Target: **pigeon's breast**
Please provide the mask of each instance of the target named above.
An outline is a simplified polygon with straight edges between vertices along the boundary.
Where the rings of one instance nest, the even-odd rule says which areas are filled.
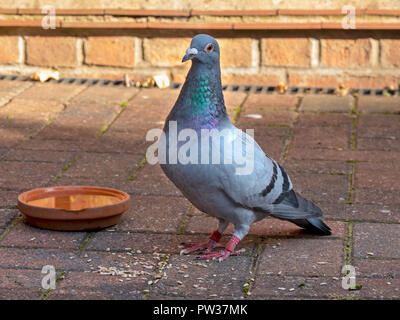
[[[237,136],[244,133],[231,126],[221,130],[202,130],[198,131],[189,129],[182,130],[172,127],[165,131],[166,135],[159,144],[159,155],[164,154],[163,161],[160,161],[161,168],[167,176],[175,185],[197,208],[201,210],[217,216],[223,216],[229,213],[233,210],[234,203],[228,200],[222,186],[225,183],[221,182],[229,171],[234,177],[236,168],[245,164],[237,164],[237,153],[242,154],[244,148],[234,145],[238,142],[243,143],[243,139]]]
[[[215,166],[207,165],[181,165],[161,164],[161,168],[167,176],[190,202],[197,208],[202,211],[218,217],[224,217],[232,211],[232,203],[226,199],[220,186],[217,172],[215,172]]]

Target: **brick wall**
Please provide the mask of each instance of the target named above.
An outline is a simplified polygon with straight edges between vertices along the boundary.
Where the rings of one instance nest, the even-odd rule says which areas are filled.
[[[246,28],[226,28],[217,23],[203,22],[178,29],[182,21],[171,18],[167,22],[155,20],[153,27],[147,25],[140,29],[136,24],[133,28],[129,23],[144,23],[136,20],[117,27],[107,28],[109,22],[98,22],[96,26],[87,22],[78,21],[76,26],[46,30],[30,25],[22,27],[2,26],[0,20],[0,74],[28,74],[44,68],[58,69],[62,76],[116,78],[123,78],[126,73],[133,79],[142,79],[156,73],[167,73],[174,81],[183,82],[191,63],[182,64],[181,59],[190,43],[191,36],[201,32],[210,33],[218,39],[221,49],[221,63],[224,83],[275,85],[282,81],[290,85],[334,87],[341,85],[348,87],[398,88],[400,73],[400,39],[398,30],[382,28],[378,30],[347,30],[304,27],[298,31],[296,27],[266,28],[254,27],[255,23],[248,24]],[[175,28],[167,25],[175,22]]]
[[[189,9],[208,10],[253,10],[278,9],[339,9],[345,5],[351,5],[357,7],[369,6],[381,9],[385,8],[391,10],[400,8],[400,4],[398,1],[388,0],[330,0],[323,1],[307,0],[223,0],[195,0],[119,0],[66,0],[62,1],[58,0],[2,0],[2,6],[7,7],[30,8],[37,8],[43,5],[53,5],[61,9],[69,9],[74,8],[78,9],[99,8],[111,8],[167,10],[178,9],[191,10]]]

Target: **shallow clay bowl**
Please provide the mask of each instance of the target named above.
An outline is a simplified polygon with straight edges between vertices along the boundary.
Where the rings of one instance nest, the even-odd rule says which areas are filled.
[[[18,195],[18,208],[26,217],[28,223],[36,227],[55,230],[65,230],[74,231],[91,230],[105,228],[118,223],[123,213],[129,208],[130,202],[130,196],[126,193],[115,189],[89,186],[61,186],[57,187],[53,187],[34,189]]]

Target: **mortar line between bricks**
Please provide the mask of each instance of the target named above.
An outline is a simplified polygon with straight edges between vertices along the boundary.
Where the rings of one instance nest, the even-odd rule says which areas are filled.
[[[352,124],[351,137],[350,144],[351,150],[356,150],[357,138],[357,126],[359,111],[357,107],[358,100],[358,96],[356,96],[355,98],[354,96],[353,104],[350,113],[351,118],[352,116]]]
[[[139,192],[126,192],[130,195],[135,196],[153,197],[159,197],[177,199],[187,199],[182,195],[177,195],[173,194],[165,195],[157,193],[153,193],[145,192],[147,193]]]
[[[41,300],[46,300],[49,295],[54,291],[57,289],[48,289],[47,291],[43,292],[41,291],[43,290],[39,290],[39,293],[42,292]],[[56,285],[66,277],[64,276],[68,274],[68,272],[64,270],[61,270],[59,275],[57,277],[55,283],[56,281]]]
[[[143,153],[132,152],[126,151],[123,152],[119,151],[88,151],[85,153],[94,154],[100,154],[109,155],[107,154],[115,155],[123,153],[123,154],[130,155],[138,155]],[[22,146],[21,150],[36,151],[48,151],[48,149],[35,149],[23,148]],[[68,139],[65,140],[61,139],[57,139],[59,141],[65,141],[69,142],[74,140]],[[63,150],[50,150],[53,152],[66,152]],[[41,139],[41,141],[49,141],[55,140],[55,139]],[[76,152],[79,150],[71,150],[71,152]]]
[[[135,230],[120,230],[110,231],[104,230],[100,232],[109,233],[114,233],[129,234],[133,234],[154,235],[177,235],[177,232],[171,231],[165,231]],[[210,233],[202,232],[197,232],[195,233],[188,233],[178,234],[178,235],[183,236],[190,235],[188,236],[199,235],[207,235]],[[248,238],[257,238],[260,236],[256,235],[249,235],[245,237]],[[90,249],[93,250],[101,250],[99,249]],[[309,236],[312,237],[314,236]],[[333,238],[328,238],[331,239]],[[320,240],[323,241],[325,240]]]
[[[39,273],[42,269],[42,267],[26,267],[4,266],[0,266],[0,270],[16,270],[33,271],[39,271]],[[61,273],[61,271],[76,272],[82,272],[85,270],[79,269],[71,269],[67,270],[59,270]]]
[[[58,246],[53,246],[55,247],[49,246],[45,247],[41,246],[30,246],[28,247],[16,245],[0,245],[0,248],[3,249],[15,249],[24,250],[28,249],[39,250],[58,250],[71,251],[76,250],[72,248],[70,249],[60,249],[60,247]],[[100,251],[104,251],[105,250],[95,249],[87,250],[88,251],[96,251],[96,252]],[[125,252],[127,251],[120,249],[122,250],[113,250],[116,251]]]
[[[76,163],[79,158],[81,154],[82,153],[77,153],[72,159],[72,160],[67,163],[61,170],[59,174],[54,177],[54,179],[50,179],[46,186],[51,186],[58,180],[62,177],[63,173],[65,173],[72,165]]]
[[[356,103],[357,99],[357,97],[355,97],[352,108],[350,113],[352,117],[352,125],[350,141],[350,146],[352,151],[356,150],[356,144],[357,140],[356,136],[357,132],[357,124],[358,112]],[[350,161],[351,167],[349,177],[348,198],[346,203],[349,204],[353,204],[354,186],[355,164],[353,160],[351,163]]]
[[[78,257],[84,250],[86,246],[90,240],[97,232],[93,231],[94,232],[90,232],[87,236],[82,242],[80,247],[77,252]],[[57,276],[56,284],[61,281],[64,280],[66,275],[72,271],[70,270],[62,270],[59,276],[58,278]],[[54,290],[49,289],[49,290],[42,295],[42,300],[46,300],[47,298]]]
[[[78,252],[79,250],[79,254],[80,253],[84,250],[86,246],[93,237],[97,232],[95,231],[91,231],[93,232],[90,232],[82,242],[80,246]]]
[[[100,231],[106,233],[126,234],[157,235],[176,235],[178,234],[175,232],[158,232],[143,230],[118,230],[114,231]],[[321,238],[315,239],[315,237],[311,235],[309,236],[305,235],[297,237],[297,239],[312,239],[320,241],[331,241],[344,240],[348,239],[349,231],[347,227],[347,234],[344,238],[338,237]],[[359,221],[342,221],[349,224],[360,223],[367,223],[388,224],[392,224],[390,223]],[[183,233],[178,235],[182,236],[207,235],[210,233],[202,232],[197,232],[196,234],[188,233]],[[278,236],[269,235],[267,239],[288,239],[288,237],[284,235]],[[8,246],[0,245],[0,248],[8,248],[27,249],[23,246],[14,246],[12,247]],[[248,239],[259,240],[261,236],[253,234],[247,236]],[[85,249],[85,251],[103,251],[105,250],[99,249]],[[35,249],[45,249],[42,247],[28,247]],[[113,251],[118,251],[125,252],[125,250],[120,250],[116,249]],[[86,239],[86,237],[82,242],[81,248]],[[327,221],[336,221],[331,219],[327,219]],[[50,249],[56,249],[59,247],[49,248]],[[225,235],[225,237],[229,237],[229,235]],[[93,234],[98,233],[96,232],[92,232]],[[16,217],[12,221],[13,221],[18,217]],[[399,222],[394,224],[400,224]],[[9,226],[13,223],[11,222]],[[19,217],[22,218],[22,216]],[[86,248],[86,242],[85,245]]]
[[[12,249],[23,250],[31,249],[35,251],[54,251],[56,250],[60,252],[73,254],[80,255],[79,248],[70,248],[50,247],[26,247],[15,245],[12,246],[0,246],[2,248]],[[79,269],[70,269],[73,270],[81,270]],[[29,269],[36,269],[34,268],[26,268]]]
[[[243,286],[243,297],[244,299],[248,298],[251,294],[252,283],[255,281],[257,265],[258,260],[260,256],[263,251],[265,246],[260,237],[258,241],[256,244],[256,248],[252,250],[254,251],[254,256],[252,259],[251,264],[249,270],[249,277]]]
[[[22,40],[22,58],[22,64],[27,65],[28,65],[28,47],[27,42],[28,42],[26,34],[21,36]]]
[[[18,213],[17,215],[11,222],[7,227],[0,235],[0,243],[4,238],[11,230],[12,229],[21,221],[22,221],[23,217],[22,214]]]
[[[9,162],[26,163],[43,163],[41,164],[46,163],[46,164],[53,163],[57,163],[53,161],[39,160],[27,160],[11,159],[4,159],[0,161]]]
[[[353,261],[358,260],[366,260],[383,261],[388,261],[386,260],[393,261],[400,261],[400,257],[380,257],[369,256],[365,257],[353,257]]]
[[[142,296],[140,296],[141,300],[146,300],[147,296],[150,294],[153,287],[157,282],[163,278],[163,272],[166,266],[168,265],[171,254],[167,253],[162,255],[161,259],[162,260],[158,263],[159,267],[155,273],[153,279],[149,285],[148,287],[149,288],[142,291]]]
[[[88,243],[93,237],[95,235],[100,232],[92,231],[93,235],[88,239],[89,235],[83,240],[81,245],[79,249],[73,248],[69,248],[61,249],[57,246],[52,247],[52,246],[45,247],[39,246],[29,246],[29,247],[17,245],[0,245],[0,249],[13,249],[24,250],[28,249],[37,250],[42,250],[46,251],[59,250],[66,252],[73,252],[77,251],[79,254],[83,252],[105,252],[105,249],[99,249],[95,248],[87,249],[86,247]],[[265,238],[255,235],[250,235],[246,236],[246,240],[255,240],[255,243],[258,243],[264,245]],[[126,231],[122,232],[112,232],[115,233],[120,233],[124,234],[137,235],[137,234],[145,236],[150,234],[143,232]],[[179,236],[198,236],[198,235],[206,237],[210,233],[197,233],[195,234],[182,234]],[[276,240],[289,239],[283,236],[279,237],[269,236],[267,240]],[[343,239],[337,237],[332,237],[326,240],[319,240],[320,241],[338,241]],[[171,233],[150,233],[152,235],[178,235],[175,233],[169,232]],[[112,252],[124,253],[126,250],[125,248],[121,249],[117,249],[113,248]],[[312,236],[308,237],[300,237],[296,239],[309,239],[318,240]],[[221,239],[225,240],[229,240],[230,235],[224,235]],[[172,253],[169,251],[164,251],[160,248],[159,253]],[[152,253],[151,249],[150,251],[143,250],[142,253]],[[389,258],[383,257],[384,260],[391,259],[400,259],[400,258]],[[192,253],[191,255],[196,255],[196,253]],[[290,239],[297,240],[292,238]],[[0,265],[0,269],[2,268]]]
[[[351,163],[351,168],[349,176],[349,181],[348,194],[348,198],[346,204],[351,205],[353,204],[353,198],[354,184],[354,180],[355,164],[353,163]]]
[[[189,221],[192,216],[193,216],[192,212],[194,208],[195,207],[191,204],[190,204],[184,215],[183,219],[182,219],[181,223],[180,223],[176,233],[178,235],[184,235],[184,229],[186,225]]]
[[[344,264],[346,265],[350,265],[352,261],[353,243],[353,224],[352,222],[348,222],[347,227],[347,234],[344,240]]]
[[[286,137],[283,150],[281,154],[280,160],[283,162],[286,160],[287,154],[291,145],[293,139],[294,133],[294,129],[297,123],[298,123],[299,115],[299,109],[302,101],[302,97],[299,97],[295,107],[294,113],[295,111],[295,117],[291,126],[289,126],[289,132],[287,136]]]
[[[144,157],[141,161],[137,167],[133,172],[128,178],[129,181],[134,181],[135,178],[138,172],[144,167],[147,162],[147,160],[145,156]]]
[[[20,190],[9,188],[0,187],[0,191],[17,191],[17,192]]]
[[[400,261],[400,258],[392,257],[353,257],[353,261],[393,261]],[[0,270],[22,270],[41,271],[43,267],[31,267],[17,266],[19,267],[13,266],[0,266]],[[83,272],[88,271],[84,269],[74,268],[69,268],[64,270],[59,269],[59,271],[74,272]],[[38,250],[36,249],[48,250],[41,248],[30,248],[8,247],[2,247],[4,248],[15,249],[15,248],[20,250],[27,249],[31,249]],[[103,250],[86,250],[85,252],[91,253],[92,252],[106,252]],[[160,254],[165,255],[172,255],[176,253],[168,252],[159,252]],[[290,276],[301,277],[305,274],[291,274],[285,276]],[[319,278],[321,275],[309,275],[306,277],[315,278]],[[109,252],[122,253],[122,251],[113,250]],[[189,257],[194,257],[196,254],[190,254]],[[57,248],[51,248],[51,250],[55,250]],[[145,254],[149,254],[150,253],[142,252]],[[271,276],[275,276],[272,273]],[[366,278],[368,276],[363,276]]]
[[[184,232],[179,234],[176,232],[153,232],[134,230],[124,230],[123,232],[117,231],[109,233],[118,233],[148,235],[167,235],[190,236],[202,236],[206,237],[211,234],[208,232],[200,232],[192,233]],[[322,242],[327,241],[336,241],[343,240],[343,237],[335,236],[331,236],[328,238],[322,239],[324,238],[316,238],[312,235],[307,235],[297,236],[296,238],[283,235],[269,235],[268,240],[272,239],[274,240],[291,239],[295,240],[300,239],[310,239]],[[251,235],[247,235],[246,238],[248,240],[259,240],[260,235],[253,234]],[[232,234],[226,234],[222,237],[228,241]],[[103,251],[100,249],[90,249],[89,251]],[[266,238],[262,238],[263,243]],[[119,251],[116,248],[115,251]],[[122,253],[125,250],[121,250]]]
[[[34,83],[30,83],[30,85],[26,87],[15,95],[13,96],[6,102],[2,105],[1,104],[0,109],[5,107],[9,104],[16,98],[20,95],[25,91],[34,85],[32,84]]]
[[[123,152],[119,151],[89,151],[86,153],[97,154],[119,154]],[[326,159],[314,158],[310,158],[308,159],[301,159],[304,160],[315,160],[320,161],[341,162],[345,160],[337,159]],[[319,148],[311,147],[310,146],[309,150],[313,150],[322,151],[333,150],[329,148],[317,147]],[[69,142],[74,141],[71,139],[41,139],[41,141],[51,141],[55,140],[60,141],[65,141]],[[42,151],[48,151],[48,149],[37,149],[25,148],[21,146],[20,150]],[[130,155],[138,155],[143,153],[125,151],[122,153]],[[362,151],[380,151],[389,152],[385,149],[373,149],[369,150],[359,150]],[[64,152],[66,151],[60,150],[51,150],[54,152]],[[371,160],[368,160],[368,161],[373,163],[378,161]],[[390,151],[393,153],[400,153],[399,151]],[[9,149],[15,149],[14,147],[10,147]],[[362,160],[364,161],[362,162],[367,162],[367,160]],[[77,149],[75,150],[70,150],[73,151],[78,151]],[[348,161],[350,160],[346,160],[344,161]],[[392,139],[389,140],[392,141]],[[297,160],[299,159],[294,159]]]
[[[54,121],[54,117],[49,117],[46,122],[43,126],[31,135],[24,139],[18,144],[10,148],[10,149],[6,154],[6,155],[13,150],[16,150],[21,148],[24,144],[30,140],[31,140],[36,136],[43,130],[50,125]],[[66,105],[64,104],[63,103],[64,107],[63,110],[60,111],[55,114],[55,118],[59,113],[61,113],[66,109]]]
[[[5,206],[0,205],[0,209],[7,210],[7,209],[10,210],[14,210],[18,209],[18,206],[17,205],[11,206],[13,205]]]
[[[344,222],[349,223],[347,222],[358,223],[369,223],[386,224],[390,225],[392,224],[396,224],[394,225],[400,224],[400,222],[392,221],[381,221],[369,219],[361,220],[356,219],[352,219],[336,218],[327,217],[323,220],[329,221]],[[316,201],[315,204],[318,204]]]
[[[238,120],[242,111],[243,111],[245,104],[249,97],[250,93],[247,93],[243,100],[235,109],[235,113],[232,120],[232,123],[235,124]]]
[[[124,102],[121,102],[119,106],[120,106],[120,108],[116,115],[113,118],[109,123],[102,127],[97,135],[97,138],[99,138],[107,132],[112,125],[121,115],[127,108],[127,107],[122,105],[124,105]],[[140,89],[135,93],[134,93],[132,97],[127,100],[130,101],[137,97],[142,90]]]

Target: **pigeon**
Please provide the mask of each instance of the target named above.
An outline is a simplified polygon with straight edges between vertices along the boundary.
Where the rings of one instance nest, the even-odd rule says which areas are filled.
[[[192,64],[175,104],[166,119],[163,130],[163,138],[159,138],[158,153],[161,168],[166,175],[181,192],[197,209],[218,219],[219,225],[206,242],[197,244],[193,243],[185,243],[186,248],[182,250],[181,255],[197,251],[203,251],[199,259],[217,259],[221,261],[232,255],[238,255],[241,250],[236,250],[236,246],[248,233],[251,224],[269,216],[291,222],[311,233],[322,235],[331,235],[330,228],[319,218],[323,215],[321,209],[295,192],[290,177],[280,164],[266,155],[251,135],[244,132],[233,125],[227,114],[222,89],[220,63],[220,48],[217,41],[211,35],[199,34],[193,38],[181,62],[191,60]],[[235,231],[226,245],[219,244],[220,239],[230,222],[234,225]],[[219,247],[223,249],[213,250]]]

